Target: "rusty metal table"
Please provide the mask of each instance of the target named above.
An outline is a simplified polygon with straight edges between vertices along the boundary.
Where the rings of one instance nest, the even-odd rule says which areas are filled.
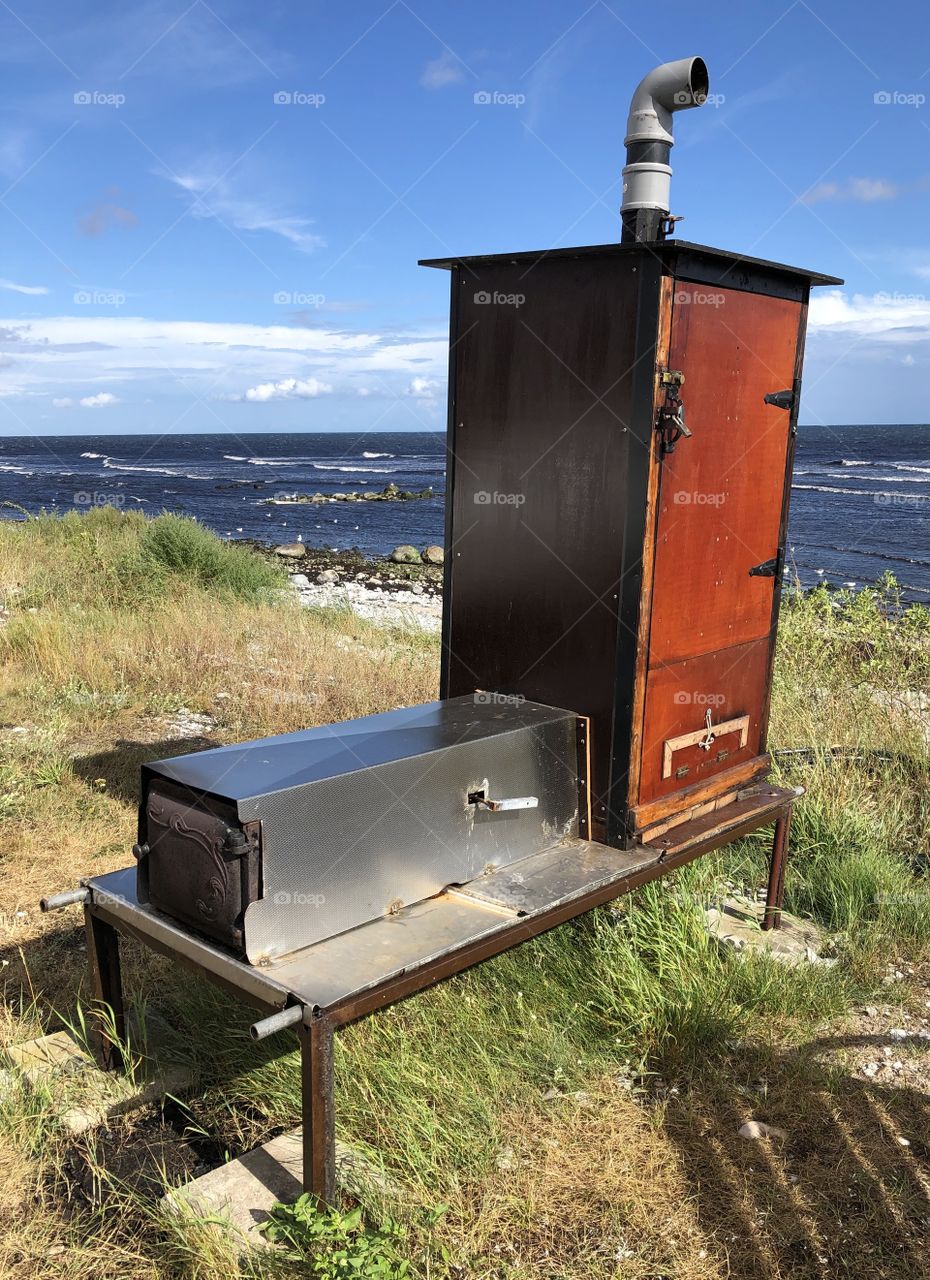
[[[777,927],[783,891],[787,829],[797,790],[764,785],[751,788],[725,807],[674,828],[656,843],[624,851],[583,840],[569,840],[385,917],[314,944],[268,965],[255,966],[204,940],[137,900],[135,867],[85,879],[85,914],[94,1000],[111,1014],[97,1019],[100,1062],[106,1069],[120,1069],[125,1027],[118,935],[125,935],[195,971],[283,1026],[293,1024],[301,1046],[304,1187],[325,1202],[334,1201],[335,1179],[332,1064],[333,1035],[337,1029],[429,987],[666,874],[697,857],[774,821],[775,836],[764,927]]]

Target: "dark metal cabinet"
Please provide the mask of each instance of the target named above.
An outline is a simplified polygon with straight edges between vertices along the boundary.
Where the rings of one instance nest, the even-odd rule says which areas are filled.
[[[480,690],[568,707],[590,719],[594,835],[623,847],[766,774],[765,742],[807,303],[811,285],[837,282],[830,277],[677,241],[428,261],[452,271],[448,448],[448,499],[442,697]]]

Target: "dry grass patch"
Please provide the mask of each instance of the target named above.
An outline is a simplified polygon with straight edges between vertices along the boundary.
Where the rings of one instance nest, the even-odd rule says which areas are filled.
[[[508,1141],[495,1170],[466,1192],[463,1215],[454,1223],[460,1255],[468,1257],[467,1276],[477,1278],[506,1274],[516,1280],[534,1277],[627,1277],[638,1280],[660,1276],[689,1280],[720,1275],[700,1226],[694,1191],[674,1148],[651,1113],[608,1076],[593,1080],[580,1097],[570,1094],[544,1105],[508,1111],[502,1125]]]

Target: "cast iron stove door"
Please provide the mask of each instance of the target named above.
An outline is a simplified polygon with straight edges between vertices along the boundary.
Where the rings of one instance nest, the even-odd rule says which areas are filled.
[[[142,899],[161,911],[194,927],[197,931],[239,951],[243,950],[243,915],[246,907],[260,893],[259,854],[257,834],[243,829],[233,805],[158,778],[149,788],[140,823],[140,886]]]

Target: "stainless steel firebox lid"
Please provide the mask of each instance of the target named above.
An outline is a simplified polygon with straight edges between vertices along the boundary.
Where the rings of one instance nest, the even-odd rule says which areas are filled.
[[[247,802],[262,796],[403,759],[426,754],[565,719],[574,713],[507,695],[480,692],[473,695],[429,703],[291,733],[263,738],[143,764],[142,772],[174,780],[195,790],[201,790],[240,804],[240,816],[246,818]]]

